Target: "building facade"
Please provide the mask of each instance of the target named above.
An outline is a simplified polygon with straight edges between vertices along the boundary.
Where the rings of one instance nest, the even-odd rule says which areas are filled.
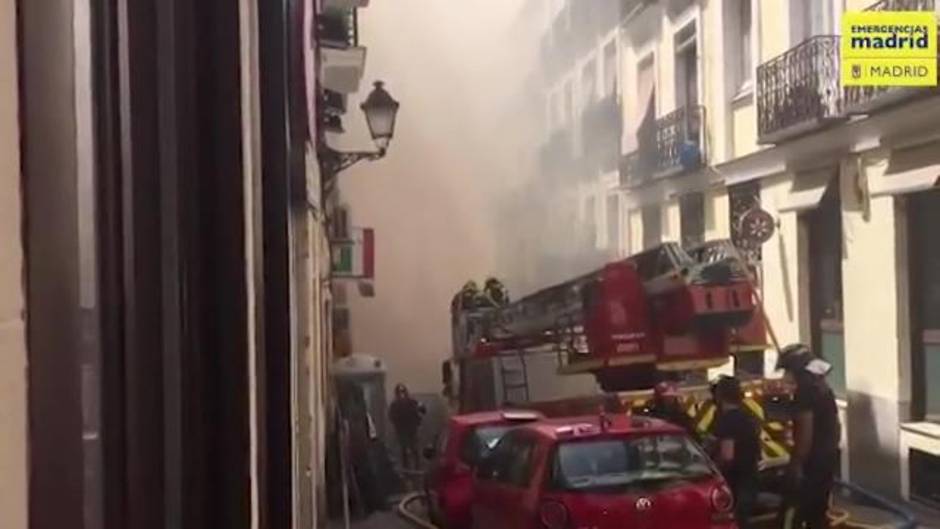
[[[839,78],[839,23],[842,12],[861,9],[938,11],[934,1],[797,0],[619,1],[616,25],[595,34],[596,45],[588,54],[569,21],[588,20],[597,8],[560,0],[544,4],[550,14],[544,22],[544,42],[551,42],[542,62],[548,138],[539,156],[565,156],[603,147],[612,128],[619,141],[617,171],[598,170],[583,179],[584,169],[548,162],[540,175],[549,186],[559,179],[551,167],[563,167],[564,182],[588,212],[587,231],[626,255],[669,240],[692,246],[706,239],[732,238],[757,265],[765,308],[781,342],[808,342],[835,367],[829,379],[838,396],[844,428],[842,476],[879,492],[931,501],[940,451],[936,421],[940,380],[937,339],[940,311],[940,240],[931,235],[940,201],[940,96],[936,89],[862,89],[842,87]],[[614,95],[616,126],[597,123],[576,128],[577,109],[594,94],[602,105],[607,93]],[[774,218],[774,234],[758,246],[743,236],[743,215],[759,207]],[[775,352],[738,363],[754,374],[774,375]],[[607,81],[606,63],[608,45],[616,61],[614,81]]]
[[[2,2],[0,46],[5,72],[0,83],[0,143],[6,219],[0,238],[0,279],[6,288],[0,313],[3,373],[0,383],[0,466],[7,478],[0,490],[0,526],[11,529],[160,527],[311,528],[326,526],[326,441],[331,424],[331,291],[329,227],[333,214],[324,132],[342,118],[345,94],[357,91],[365,53],[357,44],[356,13],[368,0],[307,0],[300,2],[77,1]]]

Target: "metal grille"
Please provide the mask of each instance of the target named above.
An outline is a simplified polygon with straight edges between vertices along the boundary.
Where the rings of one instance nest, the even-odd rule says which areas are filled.
[[[741,221],[744,215],[753,209],[760,207],[760,189],[759,182],[749,182],[730,187],[729,191],[731,234],[732,241],[740,250],[743,255],[752,263],[760,262],[762,258],[761,247],[754,245],[743,238],[741,232]]]
[[[758,129],[761,143],[772,143],[785,137],[807,131],[819,125],[822,120],[842,116],[842,92],[840,86],[840,36],[825,35],[813,37],[758,67],[757,75],[758,87]]]
[[[699,168],[704,164],[704,146],[705,108],[701,105],[681,108],[657,120],[656,125],[656,176],[662,176]]]

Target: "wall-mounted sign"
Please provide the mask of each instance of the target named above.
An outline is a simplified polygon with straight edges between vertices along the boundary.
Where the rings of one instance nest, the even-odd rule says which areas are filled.
[[[350,228],[346,239],[331,240],[332,254],[332,277],[339,279],[370,279],[374,277],[374,230],[370,228]]]
[[[758,207],[748,211],[741,217],[740,221],[741,225],[739,231],[744,240],[754,245],[760,245],[766,243],[773,235],[775,231],[775,222],[772,216],[764,210]]]

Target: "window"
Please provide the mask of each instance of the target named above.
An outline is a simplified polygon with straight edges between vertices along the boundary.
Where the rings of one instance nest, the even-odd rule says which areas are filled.
[[[704,194],[700,192],[683,195],[680,199],[680,226],[682,246],[686,248],[694,247],[703,243],[705,238],[705,213]]]
[[[593,196],[587,198],[585,202],[584,221],[587,242],[590,247],[594,247],[597,243],[596,201]]]
[[[738,19],[738,33],[739,37],[738,56],[739,58],[737,76],[737,84],[740,89],[744,88],[752,82],[753,71],[752,56],[752,7],[751,0],[739,0]]]
[[[493,427],[483,427],[477,428],[467,434],[462,444],[460,452],[460,459],[466,464],[473,465],[494,448],[501,438],[509,429],[509,427],[495,426]]]
[[[511,461],[508,467],[507,472],[503,480],[505,483],[518,487],[524,487],[528,486],[532,476],[533,465],[536,445],[533,438],[526,436],[516,440],[513,448]]]
[[[586,63],[582,70],[582,80],[581,84],[582,90],[582,109],[588,106],[596,100],[596,93],[597,89],[596,82],[596,62],[592,59]]]
[[[603,96],[613,96],[616,92],[617,69],[616,58],[617,53],[616,46],[616,41],[612,41],[605,46],[603,58]]]
[[[559,121],[562,124],[567,124],[572,117],[573,89],[571,81],[565,83],[561,96],[560,106],[561,114]]]
[[[654,204],[643,207],[641,215],[642,217],[642,232],[644,249],[648,249],[660,245],[662,241],[662,218],[661,209],[658,204]]]
[[[833,0],[794,0],[791,4],[791,39],[794,46],[813,36],[835,34],[836,32],[833,20]]]
[[[559,445],[552,462],[551,485],[556,490],[579,491],[619,491],[634,487],[645,482],[653,482],[662,485],[672,481],[681,481],[712,476],[714,472],[706,456],[687,437],[675,435],[652,435],[636,438],[612,439],[567,442]]]
[[[620,203],[618,195],[611,195],[607,197],[607,235],[608,243],[607,245],[610,250],[616,251],[620,251]]]
[[[481,461],[477,468],[477,475],[480,479],[496,481],[522,487],[527,485],[531,478],[536,445],[533,439],[527,436],[522,432],[516,431],[503,436],[488,455]]]
[[[629,132],[626,138],[626,153],[633,152],[638,148],[640,140],[640,126],[647,120],[654,120],[656,116],[654,86],[655,88],[654,59],[651,53],[637,65],[636,96],[635,104],[628,122]]]
[[[698,104],[698,58],[696,38],[696,28],[693,22],[678,32],[675,37],[676,61],[676,108],[682,108],[688,106],[694,106]]]

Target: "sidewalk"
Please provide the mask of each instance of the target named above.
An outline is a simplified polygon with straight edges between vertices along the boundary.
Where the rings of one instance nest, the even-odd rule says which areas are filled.
[[[919,523],[919,527],[927,529],[940,529],[940,511],[935,510],[915,503],[905,503],[904,506],[909,509],[916,517]]]

